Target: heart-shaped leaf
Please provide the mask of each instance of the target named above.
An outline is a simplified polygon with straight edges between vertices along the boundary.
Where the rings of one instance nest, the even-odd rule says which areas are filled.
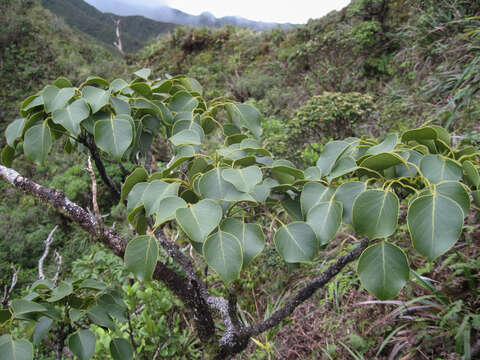
[[[109,314],[108,308],[106,306],[97,305],[87,308],[87,315],[90,320],[97,325],[111,330],[115,330],[116,328],[115,324]]]
[[[389,135],[379,144],[369,148],[366,153],[367,154],[374,155],[382,153],[389,153],[393,151],[398,141],[398,135],[396,134],[392,134],[390,135]]]
[[[342,204],[332,199],[327,202],[321,202],[309,210],[306,218],[308,223],[313,229],[320,244],[324,245],[330,242],[335,236],[342,222]]]
[[[137,183],[144,182],[148,179],[148,174],[146,170],[142,167],[138,167],[130,173],[125,180],[125,182],[122,187],[121,192],[121,202],[125,201],[125,200],[129,194],[132,189]]]
[[[75,90],[72,88],[64,88],[60,89],[55,86],[48,85],[42,92],[42,96],[46,112],[51,113],[58,109],[64,108],[67,104],[70,99],[75,95]]]
[[[45,338],[49,331],[53,323],[53,320],[48,317],[42,316],[37,322],[34,329],[33,336],[33,342],[35,345],[39,345],[41,341]]]
[[[128,340],[121,338],[115,338],[113,339],[112,339],[109,346],[110,350],[110,352],[114,360],[130,360],[134,359],[134,354],[132,346]]]
[[[169,109],[175,112],[191,112],[197,107],[199,103],[197,99],[188,92],[186,91],[178,91],[171,99],[168,105]]]
[[[151,74],[151,69],[146,68],[142,68],[133,74],[140,78],[145,80],[149,80],[148,79]]]
[[[93,114],[94,114],[109,103],[110,91],[106,91],[92,86],[85,86],[82,90],[82,96],[90,106]]]
[[[229,182],[225,181],[222,174],[225,169],[218,167],[209,171],[200,177],[198,185],[198,189],[203,197],[219,200],[229,201],[254,200],[251,196],[238,190]]]
[[[340,157],[346,150],[350,145],[347,141],[331,141],[325,145],[324,149],[316,163],[316,166],[320,168],[322,176],[329,175],[335,164]]]
[[[462,209],[464,216],[467,216],[470,210],[470,198],[468,193],[464,186],[460,183],[455,181],[445,181],[437,184],[436,189],[437,192],[442,195],[449,198],[457,203]]]
[[[81,360],[87,360],[91,358],[95,353],[95,349],[96,339],[94,334],[89,330],[79,330],[68,337],[67,343],[69,348],[75,356],[76,356]]]
[[[133,139],[133,129],[130,121],[125,118],[116,117],[118,118],[112,118],[108,120],[100,120],[95,123],[94,128],[94,136],[96,145],[117,160],[121,160],[122,156],[129,147]]]
[[[53,112],[52,117],[54,122],[61,125],[71,133],[75,136],[77,136],[81,133],[80,124],[84,119],[88,118],[90,110],[84,99],[78,99],[71,104],[63,108],[58,109]]]
[[[28,341],[23,339],[21,340],[14,341],[10,335],[4,335],[0,337],[0,352],[2,359],[9,360],[33,360],[33,348],[32,344]]]
[[[378,238],[382,238],[390,236],[395,230],[397,226],[399,207],[399,201],[396,195],[389,191],[372,189],[363,192],[357,197],[353,205],[352,216],[353,226],[358,234],[365,235],[371,240]]]
[[[342,204],[343,210],[342,214],[343,222],[347,224],[352,224],[352,212],[353,204],[355,200],[359,194],[366,190],[366,184],[362,182],[356,181],[351,181],[343,183],[339,186],[335,192],[334,196],[334,200],[340,201]]]
[[[454,201],[436,192],[430,195],[420,196],[413,201],[408,210],[407,217],[408,226],[414,248],[422,255],[431,260],[433,260],[447,251],[456,243],[461,233],[463,225],[464,214],[460,206]]]
[[[27,119],[23,118],[19,118],[14,121],[8,125],[5,131],[6,140],[8,145],[13,148],[15,147],[15,140],[16,140],[22,136],[23,132],[23,130],[27,121]]]
[[[219,231],[207,238],[203,245],[203,254],[208,265],[214,270],[215,270],[225,283],[228,284],[239,277],[243,262],[242,248],[239,239],[229,233],[223,231]]]
[[[284,225],[275,233],[274,240],[277,250],[287,263],[299,263],[311,261],[317,253],[318,249],[318,242],[314,231],[311,226],[303,222],[293,222],[287,225]]]
[[[125,251],[125,255],[124,257],[126,268],[134,274],[139,281],[150,281],[154,272],[158,257],[158,244],[155,238],[148,236],[139,236],[129,242]]]
[[[143,192],[142,201],[144,205],[147,216],[151,215],[158,210],[159,203],[161,200],[168,196],[177,196],[180,183],[167,183],[161,180],[155,180],[150,182]]]
[[[205,199],[187,208],[180,208],[175,211],[175,218],[183,230],[192,241],[203,243],[205,239],[218,225],[222,217],[222,209],[220,205],[211,199]]]
[[[52,137],[50,129],[46,121],[41,124],[33,126],[26,131],[24,138],[24,144],[23,149],[26,156],[32,161],[39,164],[43,164],[47,156],[51,149],[52,143]]]
[[[422,173],[431,183],[436,184],[440,182],[446,180],[459,181],[462,177],[462,168],[458,164],[453,161],[449,159],[443,158],[442,156],[429,154],[423,157],[420,162],[420,169]]]
[[[260,225],[252,223],[246,223],[237,219],[229,218],[222,222],[220,229],[225,232],[234,235],[240,242],[243,255],[243,268],[249,265],[252,260],[262,251],[265,245],[265,238]]]
[[[169,138],[169,140],[172,144],[176,146],[187,145],[200,145],[202,144],[200,135],[194,130],[188,129],[181,131]]]
[[[177,209],[182,208],[187,208],[187,203],[182,198],[175,196],[168,196],[163,198],[162,198],[156,207],[155,214],[155,221],[154,228],[156,228],[162,224],[168,221],[175,219],[175,213]]]
[[[388,242],[383,241],[371,246],[364,251],[359,259],[357,270],[363,286],[376,297],[381,300],[386,300],[396,297],[409,279],[409,267],[407,258],[403,251],[398,247]]]
[[[238,190],[242,192],[248,193],[253,191],[254,187],[262,181],[262,173],[259,167],[255,165],[240,169],[224,169],[222,173],[223,179],[230,183]]]
[[[49,299],[48,297],[47,302],[53,303],[63,299],[73,293],[73,288],[71,283],[67,281],[61,281],[56,288],[53,289],[53,294]]]
[[[227,104],[225,108],[230,119],[236,126],[240,128],[243,127],[247,128],[256,138],[260,137],[262,133],[261,121],[262,117],[261,113],[254,107],[250,105],[246,104],[233,103],[231,104]]]
[[[480,176],[479,172],[476,168],[471,161],[467,160],[463,162],[463,168],[464,178],[467,183],[472,187],[476,188],[476,189],[480,188]]]
[[[310,209],[317,205],[319,203],[323,201],[329,201],[333,195],[335,191],[335,189],[326,186],[320,183],[310,182],[305,185],[300,198],[301,207],[303,215],[306,216]]]

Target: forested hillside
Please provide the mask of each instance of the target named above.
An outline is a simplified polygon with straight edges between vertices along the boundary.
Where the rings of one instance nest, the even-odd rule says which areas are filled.
[[[0,0],[0,86],[1,177],[0,184],[0,352],[10,359],[58,359],[62,358],[105,359],[278,359],[474,359],[480,356],[479,274],[480,216],[480,2],[469,0],[352,0],[350,6],[292,29],[276,28],[261,32],[229,25],[217,28],[179,26],[138,17],[104,14],[80,0]],[[115,40],[113,18],[121,18],[122,40],[129,55],[125,60],[111,45]],[[11,167],[23,176],[13,178]]]
[[[117,41],[116,32],[116,21],[120,19],[120,27],[123,50],[128,53],[134,52],[140,49],[160,34],[170,32],[176,25],[171,23],[155,21],[142,16],[120,16],[113,14],[103,13],[82,0],[42,0],[42,5],[66,21],[68,25],[75,29],[88,34],[113,49],[113,44]]]

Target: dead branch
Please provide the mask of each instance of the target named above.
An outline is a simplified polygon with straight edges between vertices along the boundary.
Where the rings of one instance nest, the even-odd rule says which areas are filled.
[[[58,225],[56,225],[51,231],[45,241],[45,249],[43,253],[38,262],[38,269],[39,279],[44,280],[45,278],[43,267],[44,262],[48,255],[50,248],[51,243],[53,239],[54,232],[58,229]]]

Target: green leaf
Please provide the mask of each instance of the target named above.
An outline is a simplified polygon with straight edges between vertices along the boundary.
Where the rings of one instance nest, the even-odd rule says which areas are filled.
[[[480,190],[476,190],[471,192],[472,194],[472,196],[476,205],[478,206],[476,207],[480,207]]]
[[[162,224],[168,221],[175,219],[175,213],[177,209],[182,208],[187,208],[187,203],[181,198],[177,196],[168,196],[163,198],[162,198],[156,207],[155,214],[155,221],[154,228],[156,228]]]
[[[97,290],[101,291],[106,290],[106,286],[105,283],[102,282],[94,279],[86,279],[79,284],[78,287],[80,289],[84,288]]]
[[[149,183],[143,194],[142,199],[146,212],[147,216],[152,215],[158,209],[159,203],[161,200],[168,196],[177,196],[180,185],[181,184],[177,182],[173,183],[167,183],[161,180],[155,180]]]
[[[94,334],[89,330],[79,330],[74,333],[70,335],[67,341],[68,346],[72,353],[76,356],[81,360],[87,360],[91,358],[95,353],[95,349],[96,339]]]
[[[37,94],[38,95],[33,95],[24,100],[20,107],[22,116],[27,116],[28,113],[31,109],[44,105],[44,101],[42,96]]]
[[[366,183],[361,182],[357,181],[350,181],[340,185],[335,192],[334,199],[341,202],[343,207],[342,217],[344,223],[348,224],[352,224],[352,214],[353,204],[355,200],[359,194],[366,190]]]
[[[334,179],[352,172],[356,170],[357,169],[357,165],[355,160],[350,156],[345,156],[347,157],[343,157],[338,160],[328,176],[327,177],[327,181],[330,182]]]
[[[3,335],[5,336],[0,337],[0,352],[2,359],[9,360],[33,360],[33,345],[28,341],[23,339],[21,340],[13,341],[12,337],[8,335]]]
[[[475,187],[476,189],[480,188],[480,176],[479,172],[475,167],[471,161],[467,160],[463,162],[463,172],[465,181],[472,187]]]
[[[12,317],[12,314],[9,309],[0,309],[0,326],[7,321]]]
[[[254,200],[251,196],[245,193],[239,191],[229,182],[225,181],[222,175],[225,168],[218,167],[209,171],[200,177],[198,185],[200,192],[203,197],[208,198],[219,200],[229,201]]]
[[[145,68],[143,68],[139,70],[135,72],[134,71],[134,75],[144,80],[148,80],[148,79],[151,74],[151,69]]]
[[[225,106],[228,115],[231,121],[239,128],[244,127],[248,129],[256,138],[260,137],[262,133],[262,129],[261,124],[262,116],[260,112],[254,107],[250,105],[246,104],[232,103]]]
[[[421,128],[405,131],[402,135],[401,141],[406,143],[409,141],[416,141],[420,143],[421,142],[427,140],[434,140],[438,137],[437,133],[433,128],[429,127],[423,127]]]
[[[59,88],[72,88],[73,86],[69,80],[67,78],[63,77],[58,77],[53,84],[55,86]]]
[[[53,296],[47,299],[47,302],[51,302],[50,303],[59,301],[73,293],[73,288],[71,283],[66,281],[61,281],[55,289],[54,287],[53,292],[52,291]]]
[[[200,135],[194,130],[189,129],[185,129],[176,134],[169,138],[169,140],[172,144],[176,146],[185,145],[200,145],[202,144]]]
[[[9,167],[11,167],[11,165],[14,159],[15,155],[15,149],[14,149],[7,145],[7,146],[4,147],[1,153],[1,162],[4,166]]]
[[[303,222],[293,222],[287,225],[284,225],[275,233],[274,240],[277,250],[287,263],[299,263],[311,261],[317,253],[318,249],[318,242],[314,231],[311,226]]]
[[[309,211],[306,218],[306,222],[312,227],[320,244],[324,245],[330,242],[334,238],[340,227],[342,220],[342,204],[332,199],[327,202],[321,202],[311,209]]]
[[[171,99],[168,105],[169,109],[175,112],[191,112],[197,107],[199,103],[197,99],[188,92],[186,91],[178,91]]]
[[[16,140],[22,136],[23,132],[23,130],[27,121],[27,119],[23,118],[18,118],[7,126],[5,133],[7,143],[10,147],[15,148],[15,140]]]
[[[422,255],[428,259],[433,260],[447,251],[456,243],[461,233],[463,225],[464,214],[460,206],[454,201],[436,192],[433,194],[419,197],[413,201],[408,210],[407,217],[408,226],[414,248]]]
[[[304,172],[305,179],[313,181],[317,181],[321,180],[322,176],[322,172],[320,168],[316,166],[312,166],[312,167],[307,168]]]
[[[243,268],[249,265],[257,255],[261,253],[265,246],[265,238],[260,225],[252,223],[246,223],[237,219],[231,218],[226,218],[219,227],[223,232],[233,234],[239,241],[241,246],[243,257]]]
[[[439,194],[449,198],[457,203],[462,209],[464,216],[468,216],[470,209],[470,198],[468,193],[463,184],[455,181],[447,181],[439,183],[436,187],[436,190]]]
[[[75,136],[77,136],[81,133],[80,124],[84,119],[88,118],[90,109],[86,103],[83,99],[80,99],[75,101],[71,104],[63,108],[58,109],[53,112],[52,118],[54,122],[61,125],[71,133]]]
[[[82,88],[84,85],[91,84],[96,84],[101,86],[102,87],[108,87],[109,85],[108,81],[98,76],[89,76],[86,80],[81,86]]]
[[[46,121],[41,124],[33,126],[26,131],[24,138],[24,147],[23,145],[24,152],[28,159],[34,162],[39,164],[43,164],[47,156],[51,149],[52,141],[52,137],[50,129]]]
[[[298,199],[294,200],[288,198],[282,201],[282,206],[283,206],[287,213],[293,221],[303,221],[304,217],[302,213],[300,202]]]
[[[131,109],[129,103],[117,97],[111,96],[110,98],[110,102],[113,107],[115,111],[116,115],[124,114],[130,116],[131,114]]]
[[[342,141],[333,141],[326,144],[324,150],[320,155],[320,156],[316,163],[316,166],[319,167],[323,176],[330,174],[336,162],[345,151],[350,145],[348,142]]]
[[[91,307],[87,311],[87,315],[90,320],[97,325],[111,330],[115,330],[116,328],[115,324],[112,320],[109,314],[108,308],[106,306],[96,305]]]
[[[129,147],[133,139],[133,129],[130,121],[124,118],[117,117],[109,120],[100,120],[95,123],[94,132],[95,142],[97,146],[117,160],[121,160],[122,156]]]
[[[222,208],[214,201],[209,199],[205,199],[187,208],[180,208],[175,211],[175,218],[183,230],[192,241],[203,243],[205,239],[218,225],[222,217]]]
[[[85,86],[82,90],[82,96],[90,106],[92,110],[92,114],[94,114],[108,104],[110,96],[110,91],[106,91],[92,86]]]
[[[48,85],[42,92],[42,96],[46,112],[51,113],[58,109],[64,108],[72,97],[75,95],[75,90],[72,88],[64,88],[60,89],[55,86]]]
[[[34,329],[33,336],[33,342],[35,345],[39,345],[41,341],[45,338],[49,331],[53,323],[53,320],[47,317],[43,316],[37,322]]]
[[[398,135],[396,134],[391,134],[386,137],[383,142],[368,149],[366,153],[367,154],[374,155],[382,153],[388,153],[392,152],[396,145],[398,141]]]
[[[381,300],[387,300],[396,297],[409,279],[409,267],[407,258],[403,251],[398,247],[388,242],[383,241],[369,247],[364,251],[359,259],[357,271],[363,286],[376,297]]]
[[[222,175],[223,179],[232,184],[238,190],[242,192],[248,193],[253,191],[254,187],[262,181],[262,172],[258,166],[250,166],[245,168],[239,169],[227,169],[223,170]]]
[[[121,198],[120,202],[124,202],[127,197],[132,189],[137,183],[144,182],[148,179],[148,174],[146,170],[142,167],[138,167],[132,171],[126,178],[121,190]]]
[[[129,341],[126,340],[122,338],[114,338],[116,339],[112,339],[109,346],[112,357],[115,360],[129,360],[134,359],[134,352],[132,346]]]
[[[420,169],[422,173],[432,184],[436,184],[440,182],[446,180],[459,181],[462,177],[462,168],[458,164],[453,161],[449,159],[444,158],[439,155],[434,155],[430,154],[423,157],[420,162]]]
[[[231,234],[223,231],[218,231],[217,233],[213,234],[206,239],[203,245],[203,254],[208,265],[217,272],[221,279],[227,284],[239,277],[243,262],[242,248],[238,238]]]
[[[25,314],[43,312],[47,310],[44,306],[39,304],[32,301],[21,299],[12,300],[13,317],[20,317]]]
[[[405,163],[402,157],[396,154],[392,153],[381,153],[369,157],[364,160],[360,163],[360,167],[370,169],[376,171],[382,171],[391,167]]]
[[[127,87],[128,87],[128,83],[125,80],[121,79],[116,79],[112,81],[109,87],[110,92],[115,93],[121,91]]]
[[[150,281],[152,277],[158,258],[158,245],[156,239],[150,236],[139,236],[128,243],[124,257],[126,268],[134,274],[139,281]]]
[[[132,189],[129,193],[127,199],[127,212],[129,215],[129,219],[127,220],[131,221],[130,218],[130,214],[133,212],[137,213],[135,212],[141,207],[143,207],[143,202],[142,200],[145,189],[147,188],[149,184],[145,182],[141,182],[134,185]]]
[[[373,189],[362,192],[356,199],[353,204],[352,217],[353,225],[355,230],[358,234],[365,235],[371,240],[378,238],[382,238],[390,236],[396,230],[399,210],[399,201],[397,197],[393,192]]]
[[[333,195],[335,191],[333,188],[330,188],[320,183],[310,182],[305,185],[300,198],[301,207],[303,215],[306,216],[309,211],[315,206],[319,203],[323,201],[329,201]]]
[[[139,95],[144,97],[147,98],[151,98],[152,94],[152,91],[149,85],[145,83],[139,82],[128,85],[130,88],[131,89]]]

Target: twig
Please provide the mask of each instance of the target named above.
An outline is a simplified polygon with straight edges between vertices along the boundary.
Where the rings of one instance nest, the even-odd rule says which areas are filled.
[[[57,269],[54,277],[52,281],[53,281],[55,287],[57,285],[59,277],[61,271],[62,261],[62,256],[55,250],[54,254],[55,258],[55,262],[57,265]]]
[[[10,296],[13,291],[13,290],[17,283],[18,279],[18,274],[20,270],[20,266],[18,269],[12,264],[11,267],[13,271],[12,278],[12,279],[9,289],[6,284],[4,287],[4,294],[1,302],[3,306],[7,306]]]
[[[58,229],[58,225],[56,225],[51,231],[47,237],[45,241],[45,248],[44,252],[40,258],[38,262],[38,269],[39,279],[44,280],[45,278],[44,272],[43,269],[43,264],[48,255],[51,243],[53,239],[54,232]]]
[[[92,201],[94,213],[99,233],[103,233],[103,229],[104,225],[97,201],[97,185],[96,180],[91,161],[91,157],[89,155],[87,160],[88,166],[89,167],[85,169],[89,174],[91,178],[92,186]]]

